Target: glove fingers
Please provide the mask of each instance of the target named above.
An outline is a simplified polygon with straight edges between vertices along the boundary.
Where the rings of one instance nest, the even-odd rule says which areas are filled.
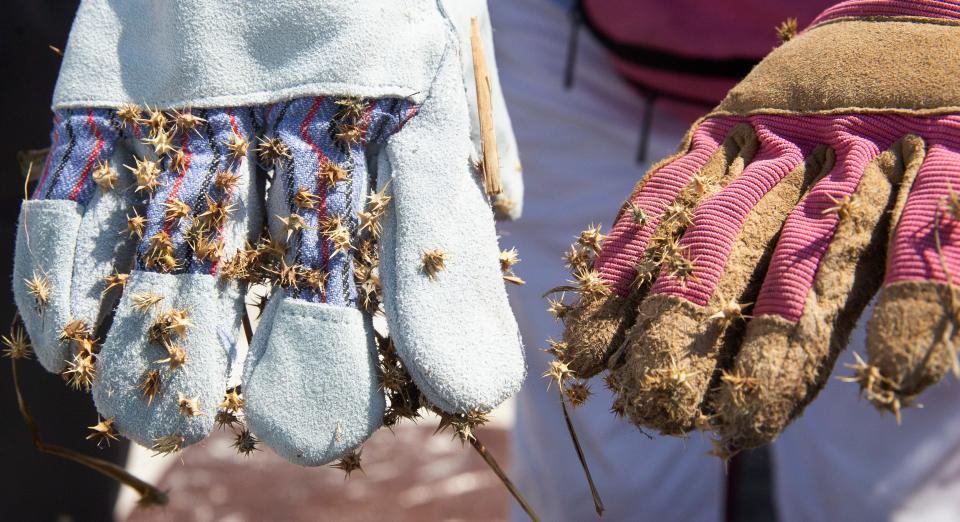
[[[581,286],[580,299],[565,316],[564,345],[561,358],[579,377],[588,378],[605,369],[607,357],[622,344],[625,332],[633,323],[635,305],[642,299],[655,277],[654,267],[643,263],[659,246],[652,238],[678,237],[688,224],[687,218],[699,198],[707,197],[739,174],[756,151],[757,143],[752,128],[747,125],[734,126],[731,122],[710,120],[697,127],[688,152],[678,154],[653,167],[647,177],[637,187],[620,213],[595,262],[593,268],[604,283],[603,292],[589,292],[583,276],[593,273],[588,269],[587,260],[591,246],[583,237],[568,257],[568,263]],[[576,252],[588,252],[586,257]]]
[[[59,112],[55,115],[53,141],[47,164],[32,198],[23,203],[18,227],[13,283],[16,302],[40,362],[48,371],[61,372],[72,357],[71,341],[64,336],[64,329],[70,324],[72,337],[89,337],[101,318],[101,312],[110,310],[113,299],[104,299],[104,293],[110,285],[109,276],[116,271],[123,273],[129,270],[128,260],[132,259],[131,242],[120,235],[129,201],[130,177],[120,167],[126,148],[120,142],[122,133],[114,111],[87,109]]]
[[[503,281],[492,211],[470,161],[469,124],[461,70],[454,52],[446,52],[428,96],[416,115],[388,142],[380,162],[380,186],[388,183],[393,200],[385,216],[380,277],[383,282],[384,311],[397,352],[415,383],[431,403],[451,414],[492,409],[517,391],[524,380],[526,371],[518,328],[509,305]]]
[[[783,221],[794,207],[806,185],[832,167],[832,152],[821,146],[804,158],[808,152],[789,142],[763,124],[757,124],[761,147],[755,159],[741,174],[714,197],[704,201],[697,209],[691,226],[679,241],[667,243],[657,257],[661,265],[660,275],[648,298],[640,305],[638,322],[629,333],[625,349],[626,363],[614,376],[621,386],[620,403],[634,422],[670,434],[683,433],[703,424],[702,402],[718,366],[729,360],[742,335],[747,306],[754,301]]]
[[[245,368],[244,387],[247,420],[252,432],[286,459],[298,464],[316,466],[333,460],[365,441],[382,423],[386,402],[377,375],[378,360],[369,315],[378,308],[373,244],[380,232],[379,221],[387,201],[365,196],[368,185],[367,152],[399,128],[412,107],[407,102],[395,99],[367,100],[318,96],[279,104],[265,111],[266,129],[262,150],[274,160],[274,175],[268,202],[271,238],[282,250],[267,257],[269,280],[277,287],[253,340]]]
[[[318,466],[334,460],[364,442],[382,423],[385,407],[385,400],[378,375],[377,356],[370,319],[356,309],[276,296],[268,306],[251,348],[251,357],[256,357],[247,366],[244,378],[245,411],[248,425],[252,432],[281,456],[294,463],[307,466]]]
[[[900,409],[910,405],[925,388],[938,382],[950,369],[957,373],[956,344],[958,314],[960,299],[955,289],[960,273],[960,228],[957,221],[955,187],[960,187],[960,151],[955,143],[944,143],[931,139],[928,153],[915,179],[904,179],[893,217],[896,228],[890,244],[885,281],[867,331],[867,363],[856,366],[854,379],[859,382],[866,398],[882,410],[892,411],[899,418]]]
[[[231,359],[236,357],[236,336],[243,310],[242,285],[219,277],[224,251],[233,251],[244,245],[258,225],[260,192],[249,156],[253,125],[249,113],[241,109],[195,111],[206,122],[168,134],[180,147],[164,154],[161,173],[152,181],[141,171],[137,177],[138,188],[152,196],[146,208],[136,264],[97,361],[97,377],[92,391],[100,415],[113,418],[119,432],[160,452],[172,452],[202,439],[212,430],[218,406],[226,390]]]
[[[923,155],[923,142],[909,136],[879,155],[873,140],[848,137],[840,142],[845,146],[837,152],[837,165],[829,175],[815,185],[786,222],[754,309],[755,317],[748,325],[744,341],[730,372],[723,375],[715,398],[716,428],[721,440],[721,453],[728,454],[771,441],[812,401],[828,379],[837,356],[844,346],[857,319],[881,282],[883,253],[888,237],[889,218],[896,196],[894,188],[906,171],[918,168]]]

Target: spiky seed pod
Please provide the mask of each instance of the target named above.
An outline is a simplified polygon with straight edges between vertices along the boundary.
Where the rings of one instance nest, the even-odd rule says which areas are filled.
[[[561,361],[565,360],[567,355],[568,345],[566,342],[553,340],[548,338],[547,340],[548,348],[544,350],[552,355],[557,359]]]
[[[574,377],[574,373],[565,362],[555,360],[550,362],[548,368],[541,377],[548,379],[548,390],[555,381],[562,390],[566,382]]]
[[[32,353],[29,339],[23,328],[19,326],[14,326],[8,335],[3,335],[0,339],[4,347],[3,355],[8,358],[14,360],[29,359]]]
[[[93,440],[99,448],[105,443],[109,447],[111,441],[115,441],[119,440],[114,425],[114,420],[112,417],[107,419],[98,419],[98,423],[93,426],[88,427],[92,432],[86,436],[86,440]]]
[[[321,294],[325,292],[327,280],[328,280],[328,273],[320,269],[313,269],[311,270],[306,270],[302,277],[303,282],[305,287],[310,288],[321,293]]]
[[[631,216],[632,222],[639,227],[644,227],[648,222],[648,218],[645,211],[640,207],[634,203],[630,203],[629,207],[629,211]]]
[[[570,384],[563,390],[566,397],[572,406],[576,408],[586,402],[592,393],[586,381],[579,381],[579,380]]]
[[[448,254],[441,249],[434,249],[424,253],[422,256],[421,265],[421,271],[431,279],[436,279],[438,274],[442,271],[446,269],[446,263],[448,259]]]
[[[338,126],[334,136],[335,139],[342,144],[349,147],[360,143],[363,141],[365,132],[363,127],[351,122],[345,122]]]
[[[59,337],[59,341],[76,341],[88,338],[91,336],[91,330],[88,324],[84,320],[77,319],[69,322],[65,325]]]
[[[216,173],[214,181],[214,185],[224,191],[227,192],[231,191],[239,183],[240,176],[232,173],[229,171],[221,170]]]
[[[684,255],[681,255],[670,258],[666,264],[669,265],[669,272],[672,277],[676,278],[681,285],[685,285],[691,278],[695,278],[696,266],[694,262]]]
[[[659,273],[660,265],[651,256],[645,256],[639,260],[635,268],[636,270],[636,275],[633,282],[633,288],[639,288],[654,281]]]
[[[218,261],[223,256],[223,244],[222,240],[213,240],[201,236],[191,242],[191,246],[197,259],[209,261]]]
[[[176,268],[177,262],[173,257],[174,250],[170,235],[166,232],[161,230],[148,239],[148,247],[144,259],[144,263],[147,268],[158,268],[163,271],[168,272]]]
[[[169,154],[169,160],[168,167],[171,172],[182,173],[187,169],[187,158],[182,149],[176,149]]]
[[[230,136],[226,145],[227,149],[234,160],[238,161],[247,155],[249,144],[247,140],[238,134],[234,132]]]
[[[736,299],[725,299],[721,298],[717,311],[708,317],[708,320],[715,320],[719,321],[721,325],[725,327],[733,322],[751,317],[744,314],[744,310],[753,303],[738,303]]]
[[[227,259],[220,267],[220,277],[225,280],[246,281],[249,276],[248,266],[246,262],[246,257],[242,251],[237,251],[234,256]]]
[[[365,99],[358,97],[346,97],[335,101],[335,103],[340,109],[337,114],[337,119],[344,119],[356,121],[362,119],[365,115],[369,107],[368,103]]]
[[[844,365],[854,371],[854,375],[838,378],[843,381],[859,384],[861,395],[879,409],[889,411],[894,414],[897,424],[901,423],[901,414],[902,408],[910,405],[910,398],[902,395],[900,385],[891,379],[884,376],[877,367],[866,363],[858,353],[854,352],[855,363]]]
[[[228,427],[232,428],[239,425],[240,421],[236,414],[230,411],[222,410],[217,412],[215,419],[215,425],[217,429],[221,429]]]
[[[548,312],[556,319],[562,321],[567,315],[571,308],[570,306],[557,299],[548,298]]]
[[[291,154],[287,145],[277,136],[272,138],[260,138],[260,142],[257,148],[258,155],[264,163],[268,163],[276,166],[282,158],[292,158]]]
[[[151,448],[154,452],[154,456],[172,454],[181,451],[187,439],[181,434],[173,434],[154,439],[154,443]]]
[[[503,273],[510,273],[515,265],[520,262],[519,254],[516,248],[514,247],[510,249],[501,251],[499,258],[501,269]]]
[[[601,245],[606,236],[600,233],[601,225],[594,225],[592,224],[578,236],[577,243],[582,246],[589,249],[595,253],[600,253]]]
[[[610,411],[616,418],[620,419],[624,419],[626,414],[626,405],[624,401],[621,397],[617,397],[614,401],[611,406]]]
[[[102,191],[106,192],[114,189],[119,178],[118,174],[115,169],[113,169],[107,161],[99,161],[93,171],[92,176],[95,183],[99,186]]]
[[[361,457],[362,450],[355,450],[346,454],[335,463],[330,465],[332,467],[340,470],[345,473],[345,480],[350,477],[351,473],[358,470],[362,472]]]
[[[798,19],[790,17],[780,23],[776,28],[776,33],[780,43],[785,43],[795,37],[798,32]]]
[[[118,108],[116,113],[123,125],[132,129],[137,126],[142,118],[142,112],[141,108],[133,104],[123,104]]]
[[[51,291],[49,280],[46,276],[36,271],[35,270],[29,279],[23,279],[29,294],[33,297],[35,310],[38,314],[42,314],[49,302]]]
[[[300,214],[291,214],[286,217],[280,215],[276,215],[277,220],[282,224],[283,228],[286,232],[286,241],[288,242],[293,234],[301,231],[307,228],[305,219]]]
[[[392,367],[383,368],[381,372],[379,388],[384,391],[391,391],[398,392],[404,388],[410,382],[408,377],[405,372],[394,366]]]
[[[208,193],[206,196],[206,210],[198,215],[197,219],[202,226],[212,229],[218,229],[225,220],[236,207],[234,204],[227,202],[220,202],[213,199]]]
[[[102,296],[106,294],[114,288],[124,289],[129,279],[129,274],[121,274],[115,270],[113,274],[104,277],[105,287],[102,292]]]
[[[662,219],[664,223],[669,223],[674,224],[680,227],[686,227],[692,224],[693,220],[693,214],[689,207],[679,201],[675,201],[667,207],[665,211]]]
[[[742,406],[746,393],[755,390],[759,384],[759,380],[754,377],[740,375],[724,370],[721,376],[721,382],[727,385],[732,392],[731,396],[735,402]]]
[[[172,133],[166,131],[160,131],[152,135],[143,141],[152,147],[157,157],[169,156],[177,150],[174,145]]]
[[[304,267],[298,264],[288,265],[284,259],[281,259],[279,266],[264,269],[271,283],[282,288],[299,288],[299,283],[303,278]]]
[[[142,119],[140,123],[147,126],[150,131],[150,136],[155,136],[162,133],[165,133],[168,125],[168,119],[164,113],[157,109],[150,109],[148,106],[147,111],[147,115],[146,119]]]
[[[329,216],[320,222],[319,226],[321,234],[333,243],[334,251],[331,256],[337,253],[348,254],[353,248],[351,241],[351,235],[349,230],[340,216]]]
[[[85,338],[72,341],[76,347],[77,354],[94,357],[99,351],[99,347],[94,339],[88,338]]]
[[[389,187],[389,182],[378,192],[374,192],[367,196],[367,210],[375,214],[382,214],[386,209],[392,199],[392,196],[388,195],[387,191]]]
[[[146,218],[138,214],[136,210],[134,210],[134,214],[127,217],[127,232],[131,238],[135,238],[142,239],[146,225]]]
[[[382,226],[380,220],[383,214],[379,214],[369,211],[360,211],[358,215],[360,222],[359,232],[368,231],[373,238],[379,238],[382,232]]]
[[[339,182],[346,181],[350,176],[348,171],[338,164],[333,162],[327,161],[320,168],[319,176],[321,180],[325,182],[330,187],[334,187]]]
[[[141,292],[132,295],[131,300],[133,309],[141,312],[145,312],[158,303],[163,300],[163,296],[152,292]]]
[[[244,405],[244,402],[238,387],[232,387],[225,392],[224,399],[220,404],[218,408],[232,412],[236,412],[242,409]]]
[[[294,204],[299,208],[306,209],[316,209],[320,198],[302,186],[295,194],[293,200]]]
[[[653,236],[650,241],[650,246],[648,249],[651,253],[650,259],[658,265],[669,265],[673,259],[684,257],[684,253],[679,241],[679,238],[671,236]]]
[[[193,130],[197,130],[200,125],[206,123],[206,120],[193,114],[191,108],[187,108],[181,111],[174,109],[174,130],[181,132],[185,132]]]
[[[137,388],[140,392],[141,397],[150,405],[159,393],[162,385],[162,378],[159,370],[155,369],[150,369],[144,373]]]
[[[583,298],[594,299],[599,299],[605,297],[610,294],[610,290],[597,270],[587,269],[589,270],[578,270],[574,275],[574,282],[578,287],[580,294]]]
[[[187,309],[180,310],[170,309],[160,314],[148,330],[148,341],[167,346],[168,352],[171,348],[171,340],[174,335],[181,336],[185,335],[187,329],[190,325]]]
[[[564,257],[565,264],[574,272],[588,269],[591,261],[591,256],[590,251],[574,243],[565,254]]]
[[[167,351],[168,357],[155,361],[159,364],[168,364],[171,372],[180,368],[186,364],[187,360],[187,354],[185,349],[181,346],[170,343],[166,343],[165,347]]]
[[[241,429],[236,435],[236,437],[232,445],[240,455],[248,456],[258,449],[259,440],[247,429]]]
[[[859,201],[851,197],[851,195],[845,195],[839,198],[835,198],[833,195],[827,194],[828,197],[834,205],[833,206],[823,210],[823,215],[832,214],[837,214],[841,220],[848,220],[859,208]]]
[[[285,258],[288,248],[286,241],[274,238],[272,236],[263,239],[258,246],[258,251],[265,257],[279,260]]]
[[[124,165],[134,176],[136,183],[135,192],[145,192],[150,196],[159,186],[159,178],[160,170],[157,162],[145,159],[141,159],[135,156],[135,166]]]
[[[88,353],[81,352],[74,356],[72,360],[68,362],[67,368],[63,372],[63,377],[72,388],[76,390],[84,389],[88,392],[96,375],[96,369],[93,355]]]
[[[174,309],[169,310],[165,315],[167,331],[178,336],[184,336],[188,327],[190,327],[190,321],[188,317],[188,310],[185,308],[180,310]]]
[[[179,392],[178,393],[178,408],[181,414],[187,417],[201,416],[202,412],[199,405],[199,399],[196,397],[190,398]]]
[[[165,223],[171,223],[176,222],[190,215],[192,211],[191,207],[186,203],[175,198],[174,200],[164,203],[165,213],[165,217],[164,219]]]

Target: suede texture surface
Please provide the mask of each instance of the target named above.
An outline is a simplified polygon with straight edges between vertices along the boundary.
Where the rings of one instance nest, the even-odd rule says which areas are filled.
[[[218,404],[222,401],[228,375],[230,353],[234,348],[243,306],[240,290],[236,284],[221,281],[208,274],[167,274],[133,271],[115,315],[113,324],[97,359],[97,376],[92,389],[97,409],[104,418],[114,418],[117,430],[132,440],[149,448],[161,437],[183,435],[186,445],[202,440],[212,431]],[[181,368],[172,369],[165,363],[157,362],[167,357],[167,351],[157,343],[148,341],[148,330],[160,314],[172,309],[187,310],[190,323],[184,336],[173,339],[188,352],[186,362]],[[147,371],[158,369],[161,375],[160,393],[151,401],[146,401],[138,387]],[[151,292],[164,298],[146,311],[137,310],[132,303],[133,295]],[[181,412],[178,403],[180,395],[199,402],[199,415],[189,416]]]
[[[491,210],[475,171],[471,168],[468,111],[463,94],[462,70],[456,58],[457,42],[451,37],[429,93],[419,112],[402,130],[392,137],[381,157],[378,186],[389,184],[394,199],[385,216],[381,251],[381,275],[387,321],[398,353],[418,387],[433,404],[448,412],[492,409],[519,389],[526,372],[517,324],[510,309],[499,265],[499,249]],[[423,269],[423,254],[438,248],[447,255],[446,266],[431,278]]]
[[[13,284],[14,297],[38,360],[48,371],[59,372],[63,370],[69,357],[69,343],[61,343],[58,338],[66,324],[71,321],[70,292],[72,285],[73,265],[77,235],[82,219],[82,210],[77,202],[66,200],[26,200],[22,205],[19,221],[14,263]],[[26,284],[35,274],[47,278],[50,288],[49,303],[40,309]]]
[[[362,443],[381,425],[385,407],[385,397],[379,386],[377,355],[370,318],[356,309],[289,298],[279,293],[271,299],[252,343],[245,368],[243,386],[247,424],[254,434],[288,461],[305,466],[318,466],[334,460]]]
[[[409,96],[421,101],[439,63],[447,29],[434,0],[365,0],[362,4],[330,0],[286,0],[280,3],[209,0],[171,0],[161,9],[149,0],[87,0],[80,5],[69,37],[53,101],[53,107],[115,107],[126,102],[165,107],[223,107],[262,104],[317,94],[348,94],[367,97]]]
[[[956,112],[960,106],[960,84],[954,80],[960,76],[960,43],[956,27],[934,23],[877,20],[873,21],[843,20],[809,29],[777,48],[755,67],[747,77],[731,90],[713,114],[745,114],[761,112],[830,113],[884,111]]]

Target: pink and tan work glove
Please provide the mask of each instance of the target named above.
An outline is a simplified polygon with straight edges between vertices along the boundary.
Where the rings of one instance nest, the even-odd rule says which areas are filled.
[[[606,238],[595,227],[584,232],[568,255],[580,299],[576,304],[551,307],[567,324],[563,340],[553,351],[581,379],[611,367],[608,383],[618,395],[613,410],[626,414],[635,424],[667,434],[681,434],[697,428],[717,431],[721,456],[773,440],[821,390],[860,313],[879,289],[879,301],[869,326],[867,361],[855,372],[866,396],[878,407],[897,412],[953,366],[959,304],[950,283],[960,269],[960,2],[847,1],[825,11],[806,30],[769,54],[708,116],[694,125],[678,153],[652,168],[621,209]]]

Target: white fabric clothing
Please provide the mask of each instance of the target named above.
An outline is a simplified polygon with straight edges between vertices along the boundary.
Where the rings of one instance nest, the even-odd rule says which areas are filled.
[[[845,365],[854,362],[853,351],[865,357],[865,324],[872,311],[872,306],[863,315],[827,386],[799,419],[792,424],[774,444],[775,501],[781,522],[852,520],[930,521],[960,521],[960,402],[957,398],[960,386],[951,375],[919,397],[922,407],[903,410],[902,425],[898,426],[893,415],[882,415],[865,400],[859,400],[857,385],[840,381],[835,377],[853,374]]]
[[[501,80],[518,139],[526,186],[524,217],[516,223],[501,224],[502,246],[517,245],[523,260],[515,269],[528,284],[512,289],[513,304],[527,347],[529,375],[517,403],[517,421],[513,437],[511,477],[544,521],[580,521],[597,519],[587,484],[564,425],[555,386],[548,392],[542,374],[550,358],[541,350],[547,337],[560,338],[561,326],[547,312],[541,294],[571,278],[560,257],[578,232],[593,221],[608,227],[621,203],[648,166],[635,162],[643,104],[642,99],[615,74],[603,50],[584,33],[581,38],[575,87],[567,92],[562,85],[568,25],[564,10],[547,0],[512,0],[489,2]],[[611,396],[599,381],[592,384],[593,396],[587,404],[572,412],[584,450],[607,509],[603,520],[636,520],[713,522],[721,519],[724,476],[722,461],[706,454],[710,446],[706,437],[697,433],[685,440],[663,437],[650,440],[629,423],[616,419],[609,411]],[[673,153],[690,122],[658,110],[647,156],[653,160]],[[513,519],[526,520],[524,513],[514,504]]]

